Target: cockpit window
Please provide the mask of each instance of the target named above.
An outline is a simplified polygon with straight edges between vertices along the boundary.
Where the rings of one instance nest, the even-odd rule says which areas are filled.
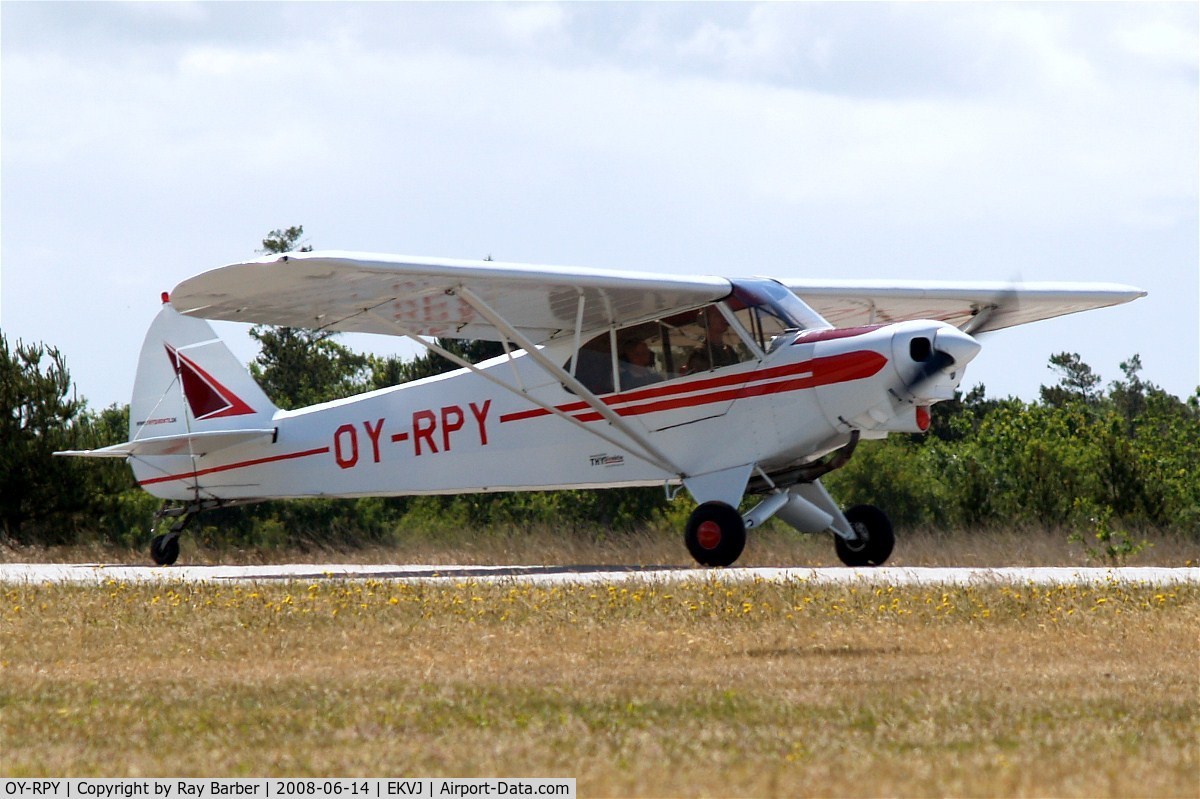
[[[827,328],[832,326],[784,286],[772,280],[762,279],[741,279],[733,281],[734,290],[732,295],[726,302],[753,339],[765,353],[772,350],[782,334],[795,331]]]
[[[758,355],[748,347],[739,332],[720,307],[730,308],[727,301],[704,307],[680,329],[680,336],[685,342],[686,357],[680,374],[690,375],[750,360]]]
[[[742,336],[719,309],[717,303],[708,306],[598,335],[583,344],[578,352],[578,366],[570,359],[563,367],[595,394],[626,391],[746,361],[758,356],[745,343]]]
[[[629,390],[717,369],[761,357],[786,338],[782,334],[802,330],[828,328],[829,324],[780,283],[764,279],[733,280],[733,293],[723,301],[595,336],[580,347],[577,366],[569,359],[564,368],[596,395]]]

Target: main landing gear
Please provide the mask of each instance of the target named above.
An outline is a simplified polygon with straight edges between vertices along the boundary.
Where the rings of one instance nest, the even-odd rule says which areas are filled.
[[[819,478],[847,464],[860,440],[860,432],[854,429],[842,447],[821,459],[769,474],[759,469],[753,476],[750,466],[702,475],[705,479],[685,479],[684,484],[694,496],[741,497],[745,491],[763,496],[760,503],[742,515],[729,502],[712,499],[703,502],[690,514],[685,531],[685,544],[697,562],[706,566],[728,566],[735,562],[744,549],[747,530],[757,528],[775,515],[801,533],[833,533],[836,552],[842,563],[851,567],[880,566],[891,556],[895,542],[893,527],[884,512],[871,505],[857,505],[843,512],[821,483]]]
[[[699,505],[690,515],[685,530],[685,544],[693,557],[700,565],[725,567],[734,563],[743,551],[746,541],[746,526],[742,517],[737,510],[724,502],[710,501]]]
[[[882,566],[895,548],[895,535],[885,513],[873,505],[857,505],[843,513],[818,479],[794,483],[786,488],[770,483],[769,487],[754,492],[765,494],[762,501],[743,514],[725,501],[710,500],[698,505],[689,518],[684,533],[684,542],[696,563],[706,566],[731,566],[745,548],[747,530],[760,527],[775,515],[802,533],[832,533],[838,559],[848,566]]]
[[[835,535],[835,545],[838,557],[848,567],[880,566],[888,559],[893,550],[895,541],[893,529],[889,519],[880,509],[869,505],[858,505],[847,510],[844,515],[857,536],[855,540],[848,540],[839,535]]]
[[[716,500],[701,503],[690,515],[685,530],[685,543],[690,553],[699,564],[712,567],[728,567],[736,561],[745,547],[748,527],[757,527],[775,513],[802,532],[832,531],[839,560],[848,567],[875,567],[885,563],[893,551],[895,540],[893,529],[888,517],[878,508],[868,505],[853,506],[844,513],[844,522],[835,521],[836,506],[830,507],[824,516],[805,515],[793,506],[792,512],[782,511],[783,500],[765,501],[744,516],[728,504]]]

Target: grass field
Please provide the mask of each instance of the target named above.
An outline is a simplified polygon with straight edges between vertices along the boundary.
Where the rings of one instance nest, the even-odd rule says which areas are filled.
[[[1197,796],[1200,792],[1200,588],[1193,586],[984,587],[965,589],[713,582],[697,571],[696,580],[672,586],[628,582],[610,586],[442,585],[326,581],[253,585],[0,586],[0,776],[574,776],[581,796]]]

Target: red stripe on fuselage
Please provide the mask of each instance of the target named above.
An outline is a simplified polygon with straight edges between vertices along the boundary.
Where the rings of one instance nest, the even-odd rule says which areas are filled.
[[[280,461],[300,458],[318,454],[330,453],[331,448],[327,447],[273,456],[247,461],[234,463],[186,473],[153,478],[138,482],[142,486],[166,482],[192,479],[207,475],[226,471]]]
[[[627,416],[712,404],[866,378],[876,374],[887,362],[886,357],[878,353],[864,350],[766,369],[661,386],[605,396],[599,399],[606,405],[624,405],[614,410],[618,415]],[[550,411],[540,407],[499,416],[502,423],[550,415]],[[557,406],[557,410],[567,413],[587,410],[591,407],[585,402],[579,401]],[[598,412],[591,411],[575,417],[581,421],[597,421],[602,418]]]
[[[599,398],[605,405],[625,404],[669,396],[706,391],[733,385],[738,385],[811,371],[811,361],[767,369],[693,380],[685,383],[672,383],[643,388],[627,392],[610,394]],[[551,414],[544,408],[533,408],[527,410],[500,415],[500,422],[518,421]],[[587,402],[577,401],[556,406],[557,410],[570,413],[591,408]]]

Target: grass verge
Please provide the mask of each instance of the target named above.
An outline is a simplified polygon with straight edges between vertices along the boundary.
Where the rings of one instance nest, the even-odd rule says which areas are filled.
[[[537,525],[527,528],[492,528],[480,530],[398,531],[392,542],[337,546],[315,539],[305,548],[208,548],[190,534],[183,535],[180,564],[349,563],[381,563],[485,565],[573,564],[578,565],[693,565],[678,530],[649,527],[631,531],[573,532]],[[1039,528],[1010,528],[1002,529],[956,530],[917,529],[897,531],[897,546],[887,565],[983,567],[1020,566],[1194,566],[1200,563],[1198,539],[1176,531],[1145,530],[1136,535],[1146,545],[1141,551],[1118,562],[1090,556],[1087,542],[1071,541],[1069,531]],[[839,566],[831,536],[799,534],[775,520],[752,532],[737,566]],[[57,547],[17,547],[0,545],[0,562],[109,563],[148,564],[148,539],[144,547],[126,548],[100,544]]]
[[[0,594],[0,773],[4,776],[575,776],[582,796],[929,796],[1195,796],[1198,786],[1200,587],[1101,586],[948,588],[813,586],[804,582],[721,584],[701,578],[682,584],[624,583],[604,586],[450,585],[324,581],[247,586],[195,585],[8,586]]]

